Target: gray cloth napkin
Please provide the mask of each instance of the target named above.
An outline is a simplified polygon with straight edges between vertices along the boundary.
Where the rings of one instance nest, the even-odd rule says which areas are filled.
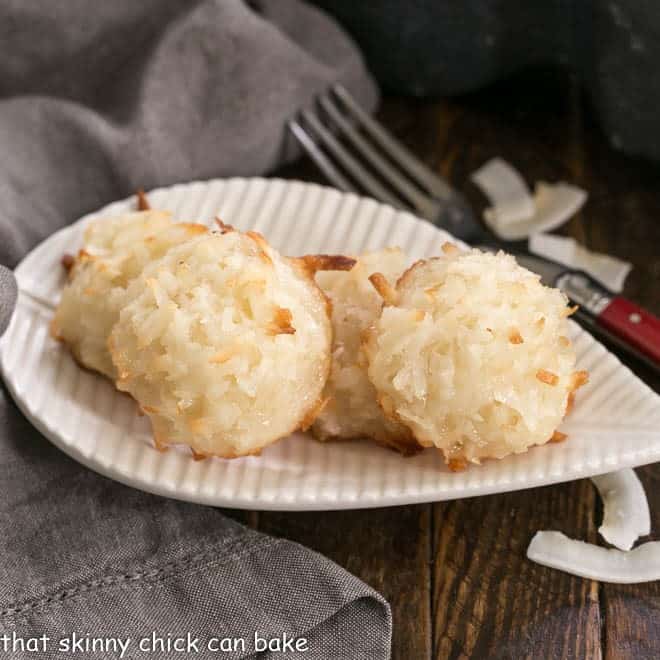
[[[353,45],[328,17],[294,0],[245,3],[237,1],[116,0],[91,4],[84,1],[0,0],[0,239],[0,262],[11,267],[37,242],[84,213],[136,189],[198,178],[264,172],[288,156],[283,122],[329,83],[340,80],[369,108],[375,103],[375,90]],[[259,657],[378,660],[389,657],[391,622],[389,607],[379,594],[327,559],[296,544],[268,537],[241,526],[215,509],[160,498],[119,485],[80,466],[49,444],[21,415],[3,388],[0,392],[0,658],[117,658],[129,639],[123,658],[252,658],[256,634],[281,648],[287,634],[287,653],[262,653]],[[0,330],[4,330],[17,294],[11,272],[0,266]],[[160,650],[177,638],[187,638],[188,653]],[[291,651],[291,637],[298,638],[298,650]],[[221,651],[228,642],[237,650]]]
[[[0,0],[0,142],[3,152],[0,167],[0,263],[12,266],[27,250],[51,232],[103,204],[128,195],[138,187],[146,189],[181,181],[231,175],[254,175],[268,171],[291,154],[283,123],[328,85],[339,80],[369,109],[376,104],[376,90],[355,47],[330,18],[296,0],[262,0],[248,4],[235,0],[113,0],[91,4],[86,0]]]

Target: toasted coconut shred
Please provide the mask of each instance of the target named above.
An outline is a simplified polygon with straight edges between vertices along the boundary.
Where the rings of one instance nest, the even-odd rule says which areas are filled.
[[[258,453],[261,448],[307,424],[320,408],[323,387],[329,370],[332,333],[325,296],[306,272],[274,251],[261,236],[229,231],[200,236],[170,250],[165,256],[149,265],[127,290],[127,302],[110,336],[110,351],[119,376],[117,387],[130,393],[150,416],[157,445],[186,444],[199,456],[234,457]]]
[[[386,303],[364,348],[369,361],[368,375],[379,394],[382,409],[393,419],[408,426],[421,445],[440,448],[452,469],[487,458],[500,458],[552,440],[567,410],[569,395],[575,388],[575,351],[566,337],[568,331],[564,312],[568,301],[560,291],[542,286],[538,276],[517,265],[512,255],[444,250],[444,256],[415,263],[398,281],[394,296],[382,282],[376,284]]]
[[[317,274],[317,281],[332,302],[332,322],[334,332],[332,369],[324,392],[328,402],[312,427],[313,433],[319,440],[367,438],[407,454],[419,447],[407,427],[386,417],[377,402],[377,394],[367,375],[367,361],[362,348],[363,336],[375,322],[381,310],[382,300],[368,279],[377,271],[395,282],[405,267],[405,255],[398,249],[393,248],[361,255],[350,272],[330,272]]]
[[[138,211],[146,211],[151,209],[151,206],[146,194],[142,188],[139,188],[136,193],[136,206]]]
[[[169,213],[158,211],[144,211],[96,221],[89,226],[84,235],[84,246],[69,265],[69,281],[64,288],[52,325],[53,334],[67,345],[79,363],[114,379],[116,375],[107,347],[107,339],[125,301],[125,293],[128,286],[152,260],[161,256],[171,247],[208,230],[202,225],[174,223]]]
[[[350,271],[354,266],[356,262],[354,258],[341,255],[334,255],[319,254],[315,255],[307,255],[295,259],[299,262],[312,274],[322,271]]]

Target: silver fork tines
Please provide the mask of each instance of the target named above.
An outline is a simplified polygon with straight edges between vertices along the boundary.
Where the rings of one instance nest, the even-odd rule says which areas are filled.
[[[342,85],[337,84],[332,87],[332,92],[343,102],[344,106],[372,138],[389,156],[417,182],[425,188],[429,193],[438,198],[445,199],[451,197],[453,190],[448,184],[436,175],[397,140],[381,125],[362,109]]]
[[[315,109],[301,110],[296,118],[289,121],[289,129],[304,150],[334,186],[348,192],[357,192],[359,188],[374,198],[401,209],[409,210],[461,236],[467,237],[476,227],[472,213],[459,194],[430,170],[360,107],[343,86],[335,85],[329,91],[317,96]]]
[[[300,115],[304,125],[308,126],[315,137],[335,158],[344,169],[372,196],[400,208],[401,203],[392,195],[369,172],[339,141],[327,127],[309,110],[303,110]]]

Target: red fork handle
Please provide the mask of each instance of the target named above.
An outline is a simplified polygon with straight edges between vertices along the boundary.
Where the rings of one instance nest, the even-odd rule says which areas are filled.
[[[637,305],[622,297],[614,297],[598,316],[598,322],[611,332],[633,346],[660,365],[660,319]]]

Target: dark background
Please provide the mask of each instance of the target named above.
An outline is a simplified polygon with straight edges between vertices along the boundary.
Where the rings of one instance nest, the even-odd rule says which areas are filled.
[[[627,153],[660,159],[660,83],[657,75],[660,58],[660,8],[655,0],[473,0],[454,2],[438,0],[372,0],[365,2],[350,0],[311,0],[338,19],[359,44],[370,68],[386,91],[426,98],[460,94],[476,90],[515,73],[540,65],[555,64],[572,72],[590,98],[597,117],[610,144]]]

